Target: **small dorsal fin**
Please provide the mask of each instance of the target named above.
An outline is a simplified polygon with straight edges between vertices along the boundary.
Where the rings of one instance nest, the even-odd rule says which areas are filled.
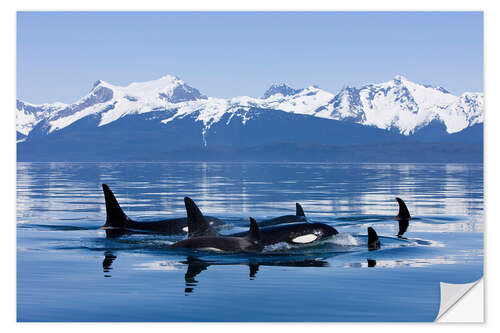
[[[188,234],[188,238],[196,237],[209,236],[216,236],[217,233],[210,225],[206,220],[201,212],[193,200],[186,196],[184,199],[187,214]]]
[[[102,188],[104,193],[105,198],[106,210],[106,222],[103,229],[123,228],[128,220],[129,220],[128,216],[124,213],[111,190],[106,184],[102,184]]]
[[[405,220],[411,219],[411,218],[410,214],[406,205],[402,199],[398,197],[394,198],[396,199],[399,205],[399,212],[397,216],[397,218],[402,219],[407,219]]]
[[[257,273],[259,269],[259,264],[255,263],[249,263],[249,276],[252,280],[254,278]]]
[[[299,203],[296,203],[296,216],[300,216],[305,217],[305,215],[304,211],[302,207]]]
[[[256,220],[251,217],[250,218],[250,227],[247,235],[246,238],[252,242],[259,244],[261,240],[261,236],[259,228],[257,223]]]
[[[367,245],[369,249],[370,250],[374,250],[380,248],[380,241],[376,232],[372,227],[368,227],[368,241]]]

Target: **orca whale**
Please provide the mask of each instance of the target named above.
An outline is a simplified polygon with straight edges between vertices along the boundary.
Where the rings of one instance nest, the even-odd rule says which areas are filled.
[[[304,211],[302,207],[299,203],[296,203],[296,214],[294,215],[286,215],[273,218],[264,220],[258,222],[259,227],[273,226],[274,225],[290,223],[299,222],[307,222],[307,220]]]
[[[262,245],[266,246],[284,242],[292,244],[306,244],[325,239],[334,235],[338,234],[338,231],[334,228],[326,224],[320,223],[292,223],[288,224],[260,228]],[[230,235],[233,236],[240,237],[245,233],[235,233]]]
[[[381,244],[377,234],[375,230],[371,227],[368,227],[368,237],[367,246],[370,251],[379,249]]]
[[[131,233],[139,233],[143,232],[167,234],[168,235],[186,234],[188,230],[187,218],[174,218],[157,221],[142,222],[138,222],[131,219],[123,212],[115,196],[111,190],[106,184],[102,184],[102,188],[105,196],[106,212],[106,222],[104,226],[100,228],[106,231],[106,237],[117,237],[124,234]],[[223,221],[214,217],[206,216],[205,218],[210,225],[217,226],[224,224]]]
[[[338,231],[334,228],[326,224],[320,223],[311,223],[304,222],[300,223],[293,223],[264,227],[259,226],[260,236],[260,243],[265,246],[276,244],[281,242],[285,242],[293,244],[304,244],[311,243],[315,241],[319,241],[334,235],[338,234]],[[213,228],[207,224],[199,234],[212,236],[217,234]],[[230,237],[246,237],[247,232],[238,232],[240,233],[229,234]],[[202,218],[204,216],[192,200],[188,198],[190,205],[194,205],[201,215]],[[203,224],[203,219],[199,218],[199,223]],[[186,204],[186,208],[188,208],[188,204]],[[188,222],[189,220],[189,212],[188,214]],[[255,221],[252,217],[251,220]]]
[[[226,236],[219,235],[212,227],[203,215],[192,199],[185,197],[184,200],[187,214],[188,234],[188,238],[177,242],[171,245],[172,248],[184,248],[213,251],[218,252],[260,252],[264,247],[261,242],[261,236],[258,225],[254,219],[250,217],[250,227],[248,232],[242,237]]]
[[[398,215],[394,218],[399,221],[398,222],[399,226],[398,235],[397,233],[398,238],[402,238],[403,234],[407,231],[411,217],[407,207],[405,203],[401,198],[397,197],[396,198],[395,197],[396,201],[397,201],[399,206],[399,210]]]

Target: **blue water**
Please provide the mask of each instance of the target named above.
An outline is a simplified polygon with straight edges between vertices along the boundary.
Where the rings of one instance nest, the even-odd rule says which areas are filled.
[[[437,315],[440,301],[439,282],[470,283],[483,275],[483,167],[479,164],[330,164],[286,163],[17,163],[17,313],[19,321],[433,321]],[[103,231],[98,229],[105,222],[105,209],[101,183],[106,183],[112,188],[125,211],[136,220],[152,220],[185,215],[183,197],[188,196],[195,200],[205,214],[222,218],[226,223],[223,233],[247,230],[249,215],[259,219],[294,213],[295,202],[301,203],[309,220],[328,223],[341,233],[318,245],[292,247],[285,244],[269,247],[259,254],[220,254],[172,249],[167,246],[181,237],[150,235],[131,235],[117,239],[106,239]],[[398,209],[394,196],[405,199],[413,218],[404,239],[396,239],[397,221],[392,219]],[[383,244],[379,251],[368,251],[366,247],[367,226],[375,227]]]

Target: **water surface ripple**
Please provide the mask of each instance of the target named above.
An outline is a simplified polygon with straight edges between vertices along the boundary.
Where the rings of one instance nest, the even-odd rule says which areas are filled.
[[[464,283],[475,281],[483,275],[483,168],[481,164],[333,164],[311,163],[17,163],[17,312],[19,321],[433,321],[439,310],[439,282]],[[309,221],[328,223],[341,233],[319,244],[296,246],[281,244],[266,247],[261,254],[218,254],[207,252],[170,249],[169,245],[183,237],[145,234],[106,239],[103,231],[98,229],[105,222],[105,207],[101,183],[109,184],[129,217],[142,221],[185,216],[183,196],[191,196],[205,214],[219,217],[227,223],[222,233],[247,230],[249,216],[259,219],[294,213],[296,201],[302,204]],[[398,223],[392,218],[399,211],[395,196],[404,198],[413,217],[404,239],[397,239]],[[382,243],[381,250],[369,251],[366,246],[368,225],[376,229]]]

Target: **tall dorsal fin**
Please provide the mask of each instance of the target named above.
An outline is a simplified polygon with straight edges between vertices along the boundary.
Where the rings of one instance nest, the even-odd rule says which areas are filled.
[[[299,203],[296,203],[296,216],[300,216],[305,217],[305,215],[304,211],[302,207]]]
[[[394,198],[396,199],[399,205],[399,212],[397,216],[398,219],[411,219],[411,218],[410,214],[406,205],[402,199],[398,197]]]
[[[128,216],[124,213],[116,199],[113,193],[110,189],[106,184],[102,184],[102,188],[104,193],[105,198],[106,210],[106,222],[103,229],[123,228],[128,220],[129,220]]]
[[[374,250],[380,248],[380,241],[376,232],[372,227],[368,227],[368,241],[367,245],[369,250]]]
[[[210,226],[197,206],[191,198],[185,196],[184,200],[187,214],[188,234],[188,238],[206,236],[216,236],[217,232]]]
[[[256,220],[251,217],[250,218],[250,226],[249,231],[246,237],[248,240],[257,244],[260,243],[261,239],[261,236],[259,228],[257,223]]]

